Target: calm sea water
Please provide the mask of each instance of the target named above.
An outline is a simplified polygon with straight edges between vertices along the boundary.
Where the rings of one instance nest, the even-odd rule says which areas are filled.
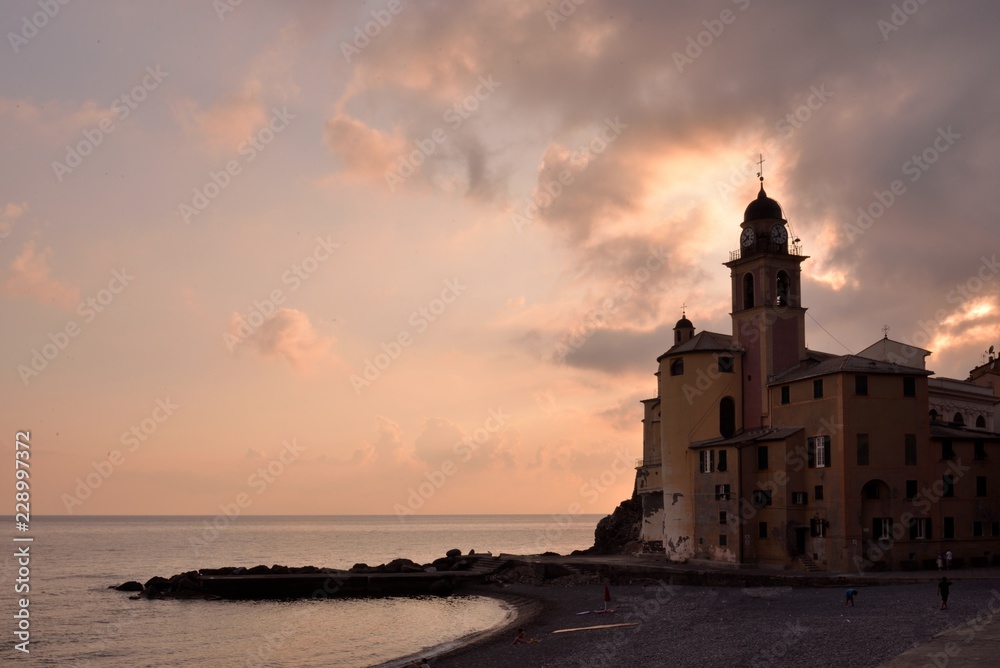
[[[206,567],[270,565],[348,567],[361,561],[374,566],[402,556],[424,564],[452,549],[528,554],[549,550],[562,553],[591,546],[598,515],[563,517],[513,515],[509,516],[411,516],[401,523],[396,516],[318,516],[240,517],[216,529],[206,517],[33,517],[30,607],[31,655],[17,655],[23,665],[118,667],[159,666],[266,666],[271,667],[370,666],[448,645],[508,620],[511,611],[501,602],[481,597],[358,599],[250,602],[130,600],[127,594],[107,589],[109,585]],[[14,610],[10,595],[17,569],[9,549],[0,561],[0,601],[5,609]],[[4,664],[10,653],[10,627],[4,630]]]

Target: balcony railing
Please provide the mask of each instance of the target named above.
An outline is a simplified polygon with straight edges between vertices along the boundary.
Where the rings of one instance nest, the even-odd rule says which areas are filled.
[[[742,247],[736,250],[730,252],[730,261],[738,260],[743,258],[762,253],[787,254],[797,256],[801,255],[800,248],[797,244],[777,244],[767,239],[756,239],[754,243],[748,247]]]

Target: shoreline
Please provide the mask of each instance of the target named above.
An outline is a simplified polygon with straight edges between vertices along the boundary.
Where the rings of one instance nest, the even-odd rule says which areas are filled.
[[[516,584],[503,587],[481,586],[467,593],[495,598],[515,607],[517,615],[491,630],[385,664],[384,668],[397,667],[427,657],[435,668],[502,668],[513,665],[577,666],[657,664],[669,650],[673,665],[728,668],[734,665],[772,665],[812,667],[822,665],[880,666],[914,650],[920,652],[938,634],[962,625],[986,611],[991,593],[1000,587],[1000,579],[962,589],[961,599],[953,598],[950,611],[940,611],[932,583],[898,584],[855,583],[860,592],[856,607],[845,606],[841,588],[755,587],[728,587],[666,584],[650,581],[611,586],[613,613],[599,616],[578,613],[602,607],[603,584]],[[541,642],[524,645],[512,645],[515,627],[521,626]],[[638,625],[555,634],[556,630],[601,626],[605,624],[634,624]]]
[[[374,668],[402,668],[426,657],[436,667],[440,660],[461,655],[467,651],[490,645],[495,642],[500,642],[500,637],[513,636],[516,628],[530,623],[544,613],[544,605],[541,600],[529,596],[510,594],[494,586],[482,585],[468,588],[458,596],[479,596],[496,600],[506,605],[508,609],[508,615],[502,622],[488,629],[472,633],[433,647],[379,664]]]

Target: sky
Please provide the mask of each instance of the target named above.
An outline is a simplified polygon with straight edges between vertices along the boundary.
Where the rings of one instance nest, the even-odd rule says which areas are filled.
[[[30,431],[31,510],[37,514],[396,514],[485,513],[606,514],[631,493],[641,442],[642,399],[656,396],[656,357],[668,349],[683,309],[699,331],[731,332],[728,253],[737,248],[743,209],[756,195],[761,168],[767,193],[781,204],[802,253],[807,346],[831,353],[858,352],[884,335],[929,349],[928,369],[962,379],[998,339],[1000,288],[996,219],[1000,136],[998,7],[984,2],[614,2],[586,1],[373,2],[70,2],[17,0],[0,4],[0,294],[0,431],[13,452],[17,431]],[[13,495],[13,463],[0,484]]]

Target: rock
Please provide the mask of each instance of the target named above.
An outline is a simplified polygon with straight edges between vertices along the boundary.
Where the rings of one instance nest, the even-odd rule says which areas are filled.
[[[109,587],[115,589],[119,591],[134,592],[143,591],[143,585],[136,581],[128,581],[120,585],[115,586],[113,585]]]
[[[281,565],[273,565],[270,570],[270,574],[287,574],[291,571],[287,566]]]
[[[165,578],[158,576],[154,576],[144,583],[143,588],[148,591],[160,591],[170,587],[170,581]]]
[[[352,572],[368,572],[374,570],[365,563],[355,563],[349,570]]]
[[[642,507],[637,493],[633,492],[632,498],[623,502],[614,510],[612,514],[603,518],[599,521],[595,530],[595,543],[590,552],[596,554],[623,554],[629,544],[639,540],[642,517]]]
[[[259,565],[246,570],[246,574],[255,575],[262,575],[270,573],[270,569],[266,566],[262,565]]]
[[[457,549],[451,549],[446,552],[446,557],[451,558],[456,558],[462,556],[461,550]]]
[[[453,592],[453,588],[448,582],[442,579],[443,580],[438,580],[431,584],[429,590],[432,595],[439,596],[450,596]]]

